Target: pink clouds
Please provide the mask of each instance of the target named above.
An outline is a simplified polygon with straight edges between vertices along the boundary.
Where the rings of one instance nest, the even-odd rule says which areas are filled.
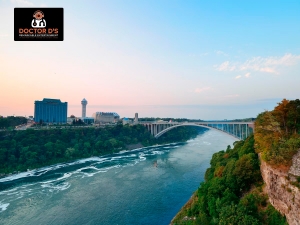
[[[232,65],[231,65],[229,61],[227,61],[223,63],[219,66],[217,66],[217,70],[222,71],[234,71],[236,70],[236,66]]]

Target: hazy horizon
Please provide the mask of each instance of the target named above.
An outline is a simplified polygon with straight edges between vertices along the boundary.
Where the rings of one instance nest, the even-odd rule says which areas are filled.
[[[129,118],[133,118],[135,113],[139,113],[138,114],[140,118],[144,117],[177,118],[198,119],[207,120],[240,119],[256,117],[260,113],[266,110],[272,110],[276,104],[276,103],[282,101],[279,98],[278,101],[274,100],[263,100],[260,102],[246,105],[242,104],[222,105],[153,105],[141,105],[137,106],[133,105],[87,105],[87,112],[86,116],[91,117],[94,112],[102,111],[107,112],[117,112],[121,118],[125,117]],[[77,105],[68,105],[68,116],[73,115],[77,117],[81,117],[81,105],[79,104]],[[14,114],[14,116],[33,116],[33,112],[32,114]],[[242,118],[240,113],[240,111],[244,112]],[[209,115],[211,116],[204,116]]]

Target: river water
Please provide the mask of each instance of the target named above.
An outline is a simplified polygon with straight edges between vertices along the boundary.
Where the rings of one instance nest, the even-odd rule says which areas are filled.
[[[95,157],[76,161],[72,163],[55,165],[0,179],[0,224],[15,225],[29,224],[33,225],[48,224],[99,224],[103,225],[120,224],[149,224],[158,225],[169,224],[171,220],[192,195],[204,178],[205,171],[209,166],[210,159],[213,153],[223,150],[238,139],[214,130],[208,130],[185,143],[176,143],[159,146],[155,146],[129,151],[124,151],[117,154],[101,157]]]

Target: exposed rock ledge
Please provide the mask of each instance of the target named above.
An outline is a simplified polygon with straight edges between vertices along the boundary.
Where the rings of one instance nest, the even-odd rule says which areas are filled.
[[[274,168],[269,165],[264,161],[260,159],[261,163],[260,168],[263,179],[266,184],[265,190],[268,194],[270,203],[280,212],[286,216],[289,225],[300,225],[300,191],[298,187],[290,183],[297,182],[297,177],[300,176],[300,149],[297,154],[294,155],[292,165],[288,171],[283,169],[278,168]]]

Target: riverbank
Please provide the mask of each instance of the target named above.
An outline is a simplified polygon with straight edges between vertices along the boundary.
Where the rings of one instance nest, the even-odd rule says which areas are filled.
[[[173,218],[171,221],[170,225],[173,224],[174,224],[174,222],[180,218],[180,220],[185,221],[191,221],[195,220],[195,217],[189,217],[184,213],[190,208],[198,201],[197,192],[194,192],[192,196],[190,198],[185,204]]]
[[[141,148],[145,147],[143,144],[139,143],[135,144],[126,145],[126,149],[128,150],[132,150]]]
[[[255,152],[254,147],[254,138],[253,135],[243,141],[234,142],[234,149],[227,147],[227,149],[214,154],[210,162],[211,167],[206,170],[205,177],[205,182],[201,183],[198,189],[180,211],[176,215],[171,222],[172,225],[210,224],[234,224],[238,225],[251,224],[261,224],[266,225],[270,224],[277,225],[287,225],[286,219],[272,206],[268,200],[268,196],[263,191],[263,182],[260,170],[260,165],[258,156]]]
[[[126,149],[130,150],[133,149],[151,145],[185,141],[198,135],[199,129],[192,127],[179,127],[168,132],[158,139],[154,138],[143,125],[131,126],[127,126],[119,125],[114,127],[109,127],[97,129],[91,128],[86,128],[55,130],[35,130],[13,131],[0,135],[0,174],[5,176],[11,174],[29,170],[59,163],[63,163],[82,158],[87,158],[93,156],[101,156],[119,152]]]

